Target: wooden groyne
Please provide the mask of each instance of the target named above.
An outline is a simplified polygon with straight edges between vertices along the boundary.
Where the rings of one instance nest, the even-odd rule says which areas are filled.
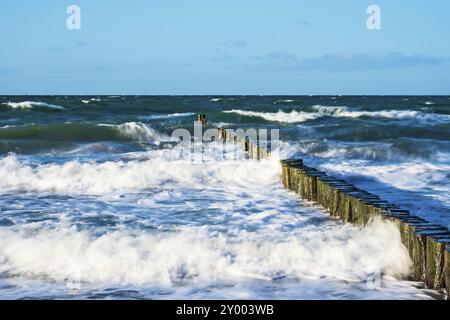
[[[281,180],[284,186],[298,194],[302,198],[317,203],[327,210],[332,217],[359,226],[365,226],[369,224],[376,218],[391,221],[396,225],[400,233],[402,241],[409,253],[413,266],[410,275],[410,280],[422,282],[430,289],[445,289],[447,294],[447,300],[450,296],[450,231],[443,226],[431,223],[420,217],[412,215],[409,211],[400,208],[382,199],[378,196],[360,189],[344,180],[330,176],[323,172],[305,165],[301,159],[281,160],[282,172]],[[218,128],[220,138],[225,141],[241,144],[249,158],[258,160],[270,157],[270,146],[265,148],[243,136],[236,135],[232,129]],[[203,124],[209,124],[205,115],[201,115],[197,120]]]

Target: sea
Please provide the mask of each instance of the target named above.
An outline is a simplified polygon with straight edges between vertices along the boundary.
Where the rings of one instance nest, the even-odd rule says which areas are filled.
[[[320,206],[302,199],[282,186],[280,159],[301,158],[306,164],[348,181],[428,220],[450,228],[450,97],[446,96],[0,96],[0,299],[441,299],[442,292],[426,289],[421,283],[409,281],[411,261],[395,226],[388,222],[375,220],[369,227],[361,228],[332,219]],[[180,127],[192,132],[197,114],[204,114],[214,125],[232,128],[279,129],[279,150],[268,159],[250,161],[240,146],[215,141],[201,144],[202,161],[193,161],[191,145],[181,143],[172,133]]]

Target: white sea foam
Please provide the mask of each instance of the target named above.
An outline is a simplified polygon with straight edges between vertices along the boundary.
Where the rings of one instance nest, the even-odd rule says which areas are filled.
[[[382,182],[402,190],[419,191],[423,191],[432,188],[436,194],[443,193],[442,198],[446,200],[446,204],[450,207],[450,185],[448,181],[448,174],[450,171],[450,165],[446,164],[437,164],[429,162],[419,161],[396,163],[372,164],[366,160],[349,160],[338,163],[330,163],[322,165],[323,168],[344,174],[360,174],[373,177]]]
[[[153,284],[169,286],[180,281],[238,281],[243,279],[268,280],[282,276],[290,278],[320,279],[324,277],[346,281],[362,282],[376,269],[388,275],[402,276],[408,274],[410,262],[406,249],[402,246],[400,236],[395,226],[389,223],[378,221],[368,228],[360,229],[347,227],[330,230],[326,233],[316,230],[307,230],[281,239],[274,235],[242,232],[231,237],[220,233],[210,234],[206,228],[182,227],[178,231],[154,234],[142,231],[117,231],[97,237],[87,232],[61,228],[46,230],[25,227],[20,230],[0,229],[0,248],[1,272],[18,275],[49,277],[58,281],[105,282],[112,284]]]
[[[291,99],[280,99],[275,101],[274,100],[274,104],[281,103],[291,103],[295,101]]]
[[[424,161],[407,161],[392,163],[387,162],[381,163],[376,163],[366,160],[341,160],[337,161],[330,161],[320,165],[320,169],[329,172],[333,175],[344,176],[347,180],[355,179],[359,187],[370,191],[380,195],[385,199],[402,206],[403,208],[411,210],[414,214],[423,217],[431,222],[440,224],[450,229],[448,214],[450,206],[450,182],[449,178],[450,166],[448,163],[443,163]],[[377,181],[375,184],[373,180]]]
[[[329,114],[330,115],[334,117],[341,117],[356,118],[365,117],[378,118],[395,119],[416,120],[423,123],[440,122],[444,123],[450,121],[450,116],[448,115],[434,114],[411,110],[392,110],[370,111],[351,111],[347,109],[343,109],[335,111]],[[324,112],[323,115],[328,115],[328,112]]]
[[[113,192],[129,192],[157,186],[168,180],[180,184],[201,187],[206,180],[217,179],[216,181],[236,181],[241,180],[251,173],[252,162],[245,162],[233,170],[230,165],[225,167],[218,163],[207,166],[192,163],[190,158],[183,159],[178,156],[185,151],[179,148],[168,152],[164,149],[160,152],[151,152],[145,156],[150,159],[139,161],[112,161],[101,163],[85,163],[77,161],[72,161],[61,164],[51,164],[32,166],[20,160],[14,155],[10,155],[0,160],[0,190],[12,190],[50,192],[57,192],[71,194],[107,194]],[[122,125],[125,133],[135,135],[143,135],[143,138],[149,138],[146,130],[136,133],[134,125]],[[272,169],[280,167],[276,161],[266,162],[266,169],[271,168],[275,175],[279,172]],[[267,175],[269,179],[274,179],[272,175]],[[234,175],[230,175],[230,170],[234,171]]]
[[[409,282],[394,280],[409,273],[410,260],[395,226],[386,222],[376,221],[372,226],[362,229],[328,220],[326,213],[284,190],[279,180],[280,170],[279,160],[244,161],[231,158],[220,159],[216,149],[220,145],[212,143],[206,147],[204,157],[213,161],[199,164],[193,163],[180,146],[170,150],[156,150],[131,154],[127,160],[100,163],[73,161],[63,163],[33,164],[12,154],[0,160],[0,193],[20,191],[22,195],[32,192],[66,194],[76,196],[67,205],[58,207],[58,212],[67,210],[65,219],[55,222],[18,224],[0,229],[0,271],[19,279],[50,279],[73,286],[135,288],[140,292],[162,287],[164,291],[175,292],[171,297],[263,298],[265,293],[274,298],[331,298],[351,296],[361,298],[427,298]],[[138,228],[134,225],[108,229],[99,226],[94,229],[77,228],[83,223],[79,216],[99,219],[108,215],[118,218],[125,214],[137,222],[145,224],[154,222],[157,228]],[[366,280],[374,271],[383,273],[383,284],[381,290],[367,290]],[[96,193],[109,201],[107,208],[95,205]],[[53,209],[46,206],[40,215],[45,215]],[[138,211],[123,212],[126,206]],[[266,290],[268,286],[277,288],[275,292]],[[109,212],[116,205],[117,211]],[[75,216],[71,204],[75,204]]]
[[[44,102],[24,101],[22,102],[14,102],[2,103],[5,105],[9,106],[10,108],[17,109],[31,109],[35,107],[47,108],[51,109],[64,110],[65,108],[60,106],[49,104]]]
[[[81,100],[82,103],[87,104],[91,103],[92,102],[101,102],[102,100],[98,98],[92,98],[88,100]]]
[[[450,122],[450,116],[448,115],[427,113],[413,110],[391,110],[369,111],[363,111],[351,110],[347,107],[340,107],[316,105],[310,108],[315,112],[307,112],[294,110],[290,112],[279,111],[277,112],[261,112],[241,110],[236,109],[225,111],[227,113],[236,113],[244,116],[259,117],[269,121],[283,122],[286,123],[298,123],[316,119],[321,117],[328,116],[342,118],[355,118],[366,117],[377,118],[396,119],[415,120],[422,123],[446,123]]]
[[[321,115],[314,113],[309,113],[300,111],[300,112],[294,110],[294,111],[288,113],[283,111],[273,112],[261,112],[240,110],[232,109],[234,110],[224,111],[226,113],[235,113],[244,116],[255,117],[259,117],[269,121],[274,121],[279,122],[290,123],[303,122],[308,120],[312,120],[320,117]]]
[[[142,116],[140,117],[141,119],[152,120],[166,119],[182,117],[186,117],[191,116],[196,114],[191,112],[187,112],[185,113],[176,113],[170,114],[152,115]]]
[[[388,142],[356,143],[345,144],[328,141],[307,141],[300,143],[281,143],[281,157],[288,159],[300,155],[305,160],[306,164],[347,180],[361,188],[377,194],[382,198],[409,210],[414,214],[423,217],[431,222],[440,224],[450,229],[448,216],[450,207],[450,181],[449,177],[450,167],[450,154],[444,151],[445,147],[438,149],[430,148],[429,153],[424,158],[417,154],[404,153]]]
[[[220,128],[221,127],[229,126],[233,125],[232,123],[224,122],[219,122],[214,124],[216,125],[216,126]]]
[[[450,171],[450,165],[440,164],[440,165],[429,162],[418,162],[420,161],[385,164],[375,164],[371,165],[369,161],[365,160],[350,160],[340,162],[343,164],[332,163],[323,165],[324,168],[339,172],[343,174],[352,174],[357,172],[360,174],[372,176],[376,177],[380,180],[401,189],[412,190],[416,191],[425,189],[431,184],[437,185],[441,182],[446,181],[447,176]]]
[[[286,155],[288,158],[296,153],[301,153],[316,157],[331,159],[353,159],[383,161],[385,163],[400,163],[416,161],[432,161],[436,163],[450,163],[450,152],[444,152],[448,147],[448,143],[425,143],[415,139],[398,139],[394,141],[360,142],[339,142],[327,140],[310,140],[294,143],[290,146],[285,146],[290,149],[290,154]],[[307,127],[301,127],[301,131],[306,135],[311,136],[316,132],[317,128]]]

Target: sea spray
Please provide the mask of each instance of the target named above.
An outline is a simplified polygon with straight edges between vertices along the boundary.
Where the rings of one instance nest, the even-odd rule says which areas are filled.
[[[98,237],[88,232],[78,232],[73,229],[58,228],[46,230],[29,227],[17,231],[0,229],[0,258],[2,262],[2,271],[10,274],[43,277],[49,277],[58,281],[69,279],[85,282],[116,284],[132,284],[139,285],[152,284],[169,286],[179,281],[195,282],[255,280],[269,281],[280,276],[297,279],[313,279],[330,278],[338,280],[358,282],[366,280],[371,270],[382,270],[386,275],[404,276],[408,274],[410,263],[408,254],[402,245],[397,229],[391,223],[376,221],[372,226],[362,229],[347,227],[332,228],[326,234],[319,230],[304,230],[287,237],[280,237],[277,233],[262,235],[246,232],[237,232],[231,237],[224,233],[208,232],[208,228],[181,227],[171,232],[155,234],[137,230],[126,230],[108,233]]]

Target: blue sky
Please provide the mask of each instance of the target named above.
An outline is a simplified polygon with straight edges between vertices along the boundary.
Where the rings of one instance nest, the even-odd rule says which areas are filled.
[[[95,0],[51,1],[0,0],[0,94],[294,94],[450,94],[450,18],[450,2],[446,0],[422,1],[386,0],[327,0],[310,1],[294,0],[267,1],[263,0],[191,0],[144,0],[122,1]],[[367,30],[367,6],[375,4],[381,8],[382,30]],[[67,7],[76,3],[81,9],[81,30],[66,29]]]

